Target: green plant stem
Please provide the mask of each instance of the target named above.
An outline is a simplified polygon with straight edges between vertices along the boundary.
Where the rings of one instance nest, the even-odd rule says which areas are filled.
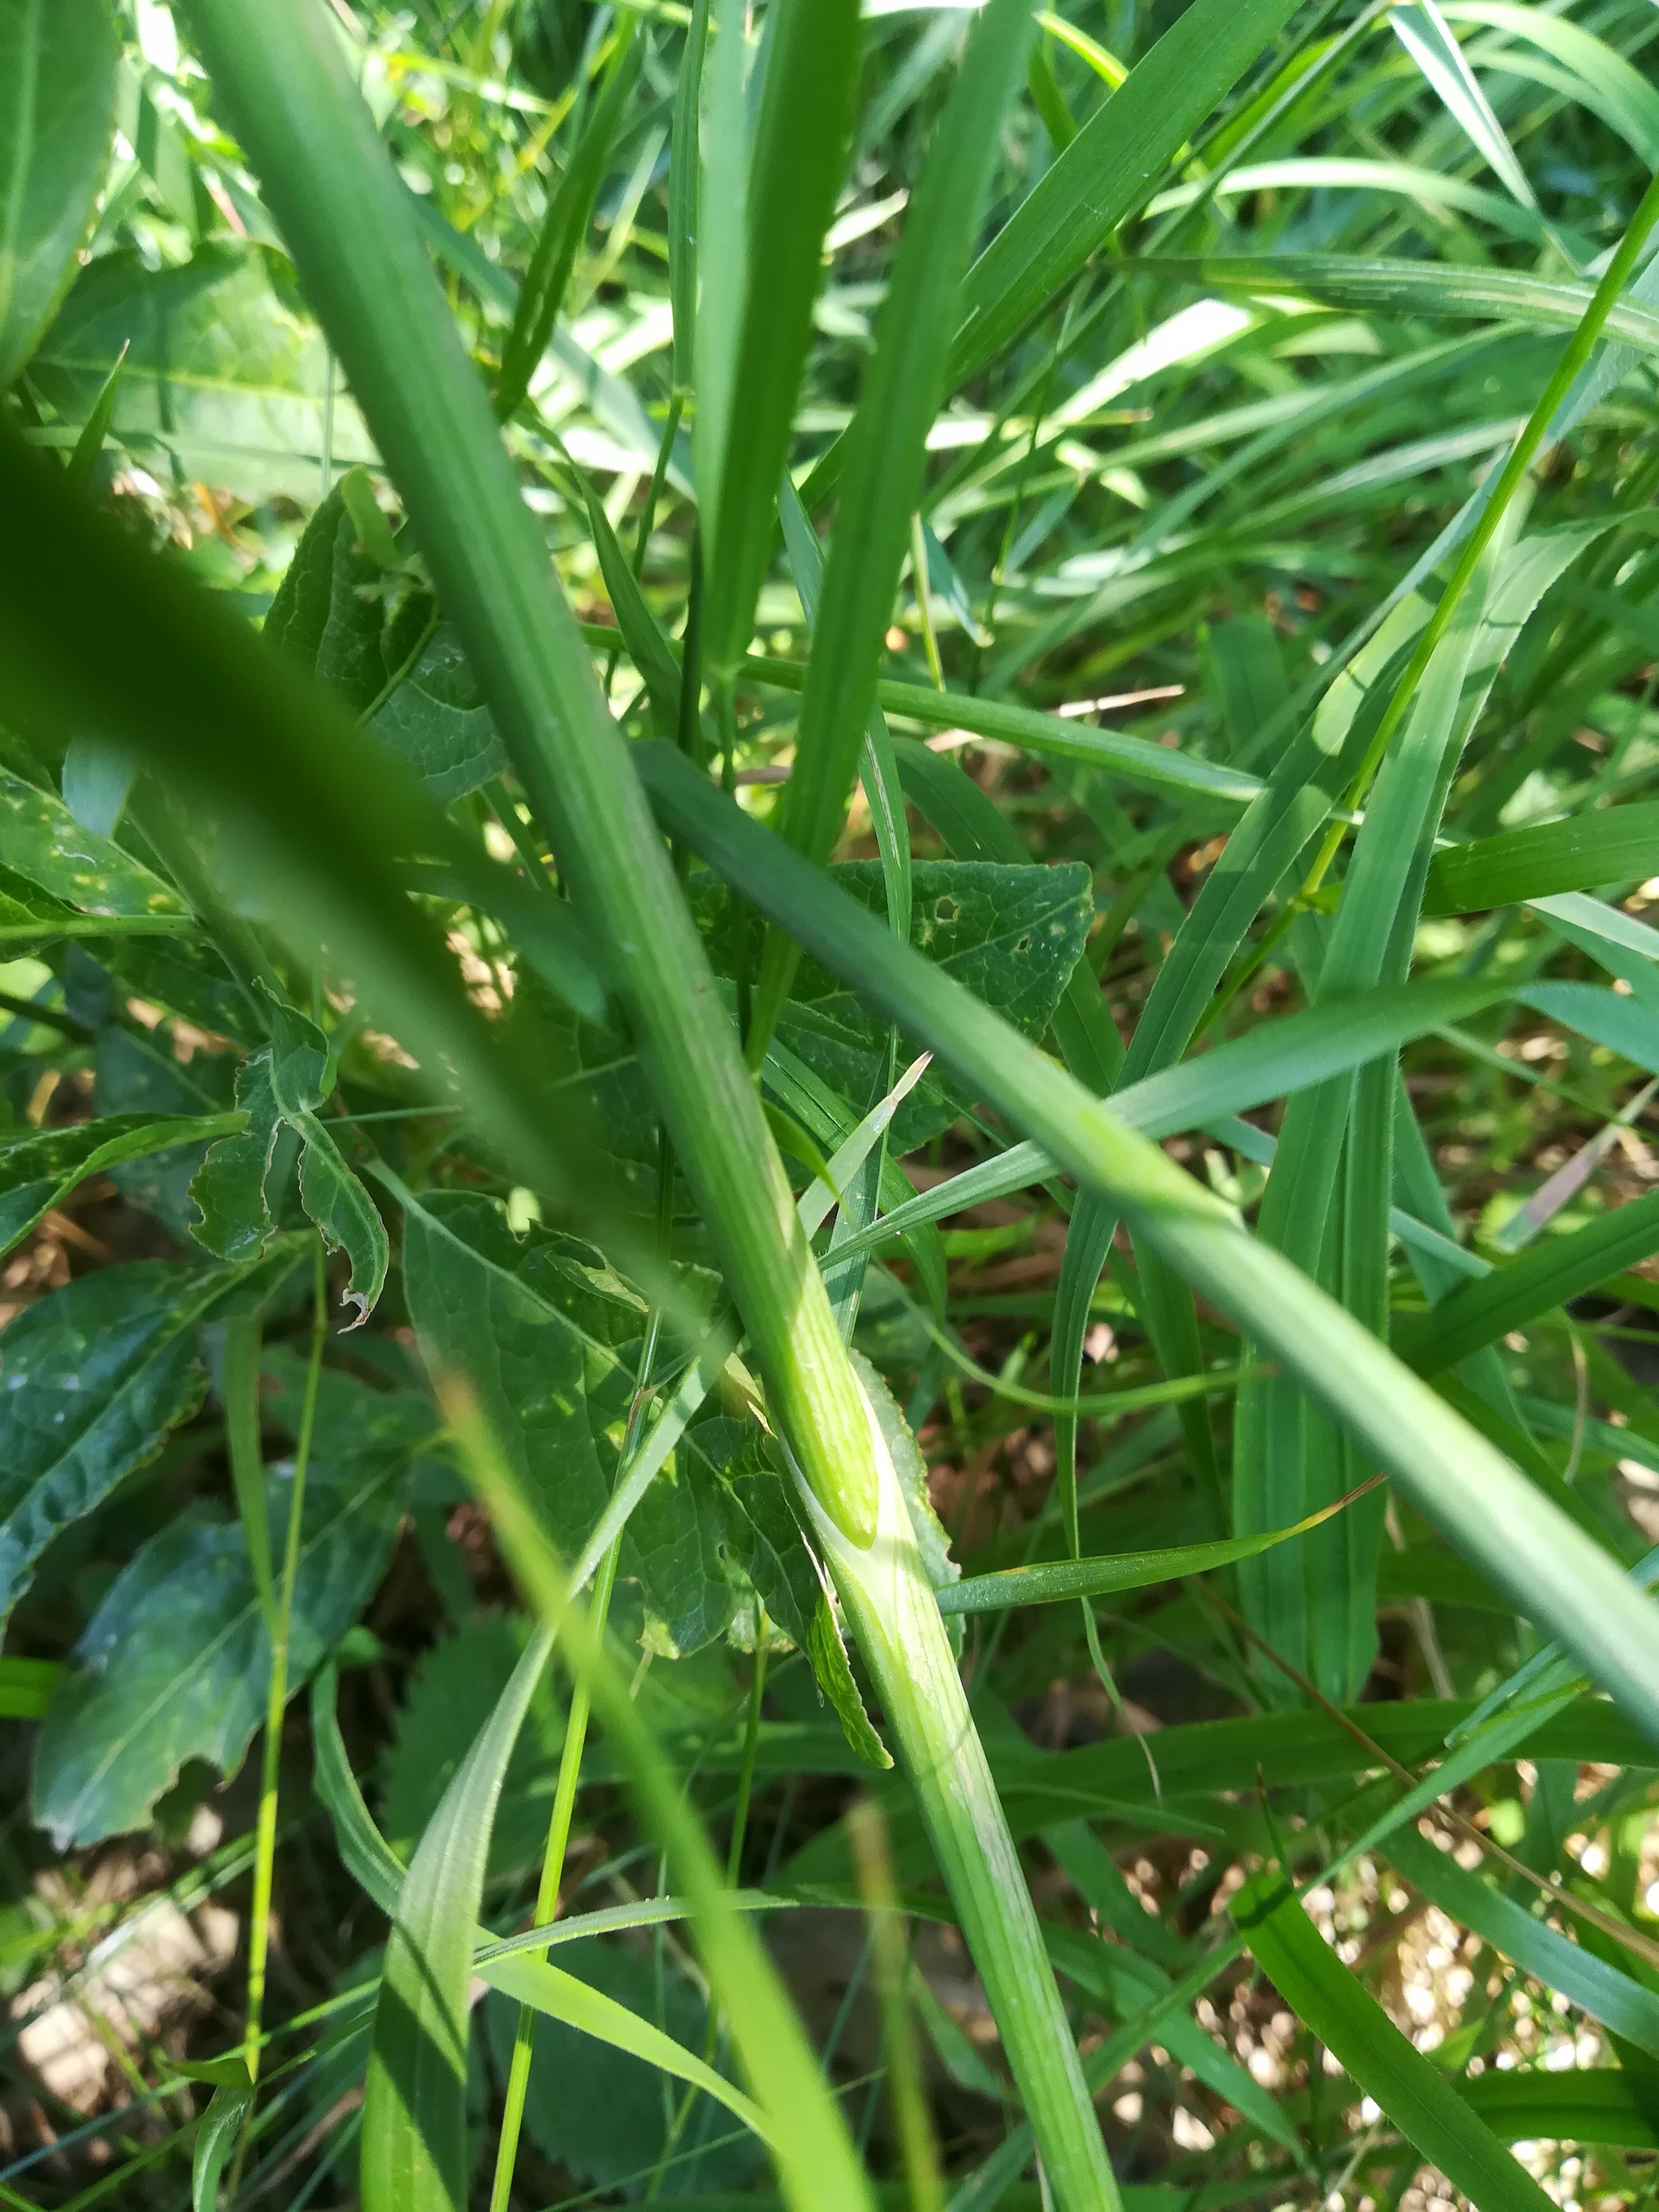
[[[1034,1906],[1000,1806],[933,1587],[927,1577],[896,1474],[883,1450],[880,1519],[874,1545],[863,1551],[848,1543],[800,1484],[802,1504],[840,1595],[849,1629],[904,1751],[915,1800],[993,2011],[1057,2202],[1068,2212],[1120,2212],[1121,2203],[1086,2082],[1046,1954]]]
[[[535,1925],[546,1926],[556,1911],[591,1710],[591,1679],[584,1669],[574,1679],[535,1908]],[[508,2074],[490,2198],[490,2212],[505,2212],[510,2198],[533,2050],[536,2010],[520,2003]],[[603,1635],[615,1583],[621,1537],[606,1552],[595,1580],[591,1607],[594,1639]]]
[[[896,1907],[896,1886],[884,1823],[878,1808],[867,1798],[854,1808],[848,1820],[854,1857],[870,1923],[881,2009],[887,2086],[908,2190],[910,2212],[943,2212],[944,2191],[920,2058],[906,1996],[911,1953]]]
[[[548,1926],[556,1911],[592,1705],[591,1668],[582,1668],[574,1680],[538,1891],[533,1926]],[[533,2051],[535,2009],[522,2002],[517,2016],[490,2198],[490,2212],[505,2212],[510,2197]],[[661,1307],[653,1307],[648,1320],[627,1424],[618,1459],[617,1486],[625,1481],[641,1427],[663,1321]],[[622,1545],[621,1530],[602,1558],[595,1579],[591,1613],[595,1650],[605,1632]],[[672,1226],[673,1163],[665,1140],[660,1150],[658,1230],[659,1248],[666,1254]]]
[[[756,1640],[748,1703],[744,1743],[728,1853],[726,1876],[729,1887],[738,1887],[749,1812],[751,1801],[768,1664],[767,1638],[769,1625],[764,1606],[757,1601]]]
[[[297,1436],[280,1579],[277,1583],[270,1638],[270,1655],[250,1927],[246,2050],[251,2075],[257,2079],[269,1948],[269,1927],[276,1828],[282,1728],[288,1697],[293,1607],[301,1548],[306,1486],[327,1320],[325,1255],[320,1238],[313,1250],[313,1313],[308,1363]]]

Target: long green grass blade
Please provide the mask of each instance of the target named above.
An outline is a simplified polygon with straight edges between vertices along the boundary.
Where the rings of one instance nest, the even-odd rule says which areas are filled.
[[[1483,2212],[1540,2212],[1551,2201],[1535,2181],[1474,2118],[1442,2074],[1401,2034],[1317,1933],[1298,1900],[1270,1876],[1241,1894],[1232,1909],[1259,1963],[1307,2026],[1390,2118],[1420,2155],[1438,2168]]]

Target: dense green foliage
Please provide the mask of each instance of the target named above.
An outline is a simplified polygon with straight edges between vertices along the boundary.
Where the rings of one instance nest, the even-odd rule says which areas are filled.
[[[0,0],[0,1571],[2,2203],[452,2212],[608,2203],[1131,2212],[1647,2202],[1659,2139],[1658,1160],[1643,1132],[1659,1078],[1659,182],[1658,17],[1645,0],[1075,0],[1072,7],[586,0]]]

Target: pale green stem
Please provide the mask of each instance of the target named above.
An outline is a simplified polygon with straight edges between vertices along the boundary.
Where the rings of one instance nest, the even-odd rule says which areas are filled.
[[[533,1926],[550,1924],[557,1908],[591,1709],[591,1673],[585,1666],[575,1675],[538,1892]],[[510,2197],[533,2051],[536,2013],[532,2006],[520,2004],[490,2197],[490,2212],[505,2212]],[[617,1485],[625,1480],[643,1419],[647,1389],[661,1328],[661,1310],[653,1310],[638,1370],[638,1381],[618,1462]],[[592,1618],[595,1650],[604,1636],[619,1560],[621,1530],[602,1559],[595,1580]],[[665,1212],[672,1193],[672,1166],[665,1155],[663,1206]]]
[[[910,526],[912,576],[926,658],[935,690],[942,690],[945,688],[942,662],[933,622],[929,593],[930,580],[924,522],[919,511],[912,515]]]
[[[574,1680],[535,1910],[535,1925],[549,1924],[556,1910],[591,1709],[591,1684],[585,1669]],[[536,2011],[532,2006],[520,2005],[490,2199],[490,2212],[506,2212],[511,2193],[533,2050]],[[620,1535],[604,1556],[595,1583],[592,1617],[594,1638],[603,1635],[615,1580],[621,1541]]]
[[[250,1929],[246,2051],[251,2075],[257,2079],[269,1948],[269,1927],[276,1828],[282,1727],[288,1694],[293,1607],[300,1556],[305,1492],[326,1322],[326,1295],[323,1247],[319,1240],[314,1247],[314,1300],[311,1348],[297,1437],[283,1561],[270,1639],[270,1656]]]
[[[906,1990],[911,1964],[910,1949],[897,1909],[895,1883],[884,1819],[872,1802],[866,1800],[854,1808],[849,1825],[860,1886],[870,1920],[883,2019],[887,2086],[908,2187],[911,2212],[944,2212],[944,2189]]]
[[[994,2014],[1058,2204],[1066,2212],[1121,2212],[1121,2203],[1089,2091],[1051,1971],[1040,1928],[969,1705],[933,1589],[928,1581],[900,1486],[872,1415],[881,1477],[877,1534],[867,1551],[847,1541],[798,1480],[797,1493],[837,1587],[850,1629],[904,1753],[914,1795]]]
[[[765,1609],[757,1599],[756,1636],[744,1752],[728,1852],[727,1882],[733,1888],[738,1887],[754,1778],[768,1662],[767,1638],[769,1625]]]

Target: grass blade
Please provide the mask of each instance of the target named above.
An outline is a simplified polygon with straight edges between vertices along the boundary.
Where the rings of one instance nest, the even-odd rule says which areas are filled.
[[[361,2171],[364,2212],[461,2212],[466,2202],[466,2056],[474,1936],[495,1808],[517,1733],[552,1648],[552,1633],[544,1627],[533,1635],[494,1712],[447,1788],[402,1883],[377,2008],[364,2106]]]
[[[1231,1908],[1261,1966],[1310,2031],[1335,2056],[1356,2083],[1380,2106],[1424,2159],[1436,2166],[1483,2212],[1541,2212],[1551,2201],[1535,2181],[1478,2122],[1442,2074],[1409,2043],[1316,1931],[1298,1900],[1273,1876],[1241,1893]]]
[[[825,859],[839,832],[874,695],[878,661],[921,483],[926,438],[940,398],[951,322],[1007,111],[1030,32],[1030,0],[991,0],[972,32],[910,208],[852,430],[803,697],[795,765],[784,799],[781,833],[815,861]],[[793,958],[775,935],[763,958],[750,1050],[763,1049],[786,993]]]
[[[730,392],[700,388],[700,404],[712,410],[699,460],[700,493],[706,502],[704,661],[717,682],[729,680],[746,647],[775,528],[775,487],[785,459],[822,269],[822,249],[847,156],[861,41],[856,0],[781,0],[769,25],[764,80],[744,197],[744,283],[741,319],[735,322]],[[716,72],[728,68],[720,46],[738,40],[740,9],[723,9],[714,61]],[[732,255],[735,241],[716,238],[707,209],[699,253]],[[714,319],[710,301],[699,328]]]
[[[1055,296],[1156,186],[1167,163],[1291,16],[1297,0],[1195,0],[1144,58],[1056,161],[970,270],[949,373],[952,386],[973,375]]]
[[[557,186],[550,196],[543,225],[503,349],[495,400],[497,412],[504,420],[517,412],[549,344],[611,156],[621,121],[638,76],[641,50],[637,34],[641,17],[624,11],[619,21],[616,46],[601,88]]]

